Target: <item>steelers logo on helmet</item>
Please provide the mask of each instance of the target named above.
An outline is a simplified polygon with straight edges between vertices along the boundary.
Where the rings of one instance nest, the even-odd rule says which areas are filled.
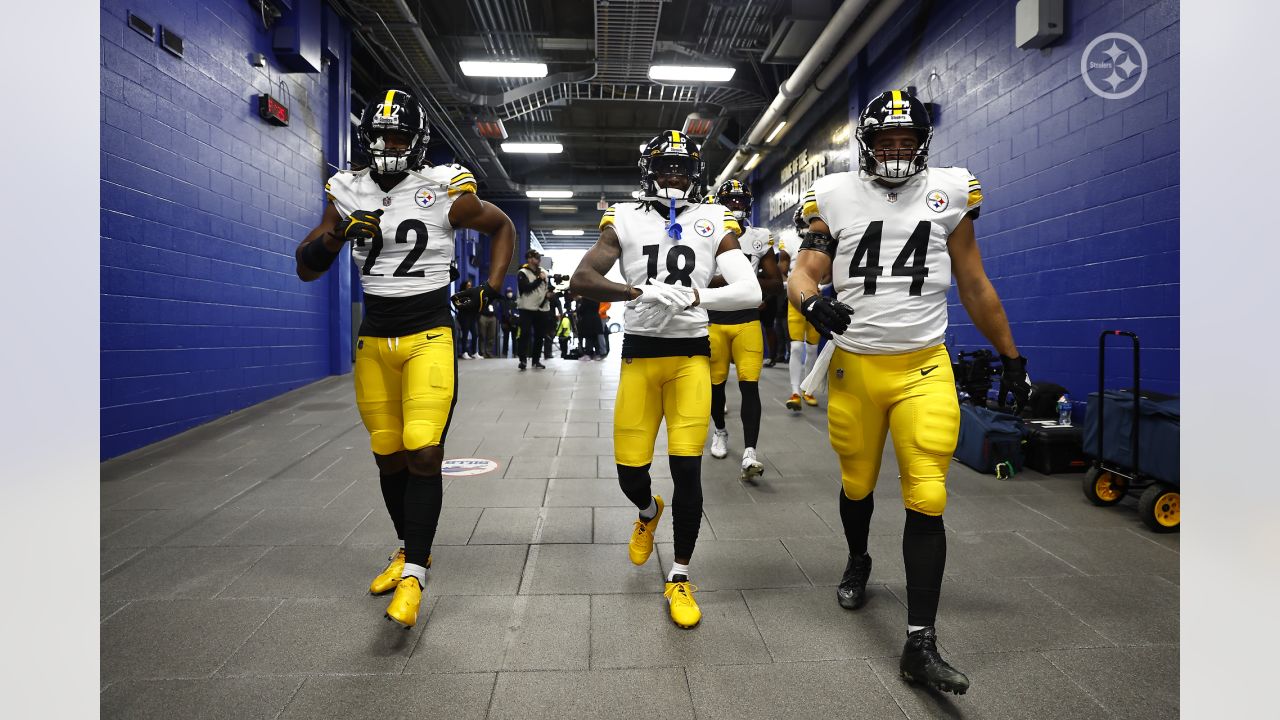
[[[357,139],[360,149],[366,154],[374,171],[379,174],[396,174],[420,168],[425,162],[425,155],[429,138],[429,128],[425,120],[425,112],[417,99],[403,90],[388,89],[367,105],[362,114],[357,133]]]
[[[658,198],[672,200],[696,199],[704,193],[702,182],[703,165],[699,147],[694,140],[680,131],[668,130],[649,141],[642,153],[638,164],[641,172],[641,187],[643,197],[647,199]],[[686,177],[688,183],[682,188],[670,182],[670,178]]]
[[[735,218],[740,222],[746,220],[751,208],[753,199],[749,189],[738,180],[732,179],[721,184],[716,193],[716,202],[728,208]]]
[[[905,90],[892,90],[882,93],[868,104],[861,114],[855,134],[859,152],[859,166],[863,172],[891,182],[902,182],[927,168],[928,150],[933,131],[931,119],[924,104]],[[883,134],[900,130],[908,130],[915,136],[912,148],[899,133],[888,137]],[[879,145],[877,141],[883,137],[888,141],[899,140]]]

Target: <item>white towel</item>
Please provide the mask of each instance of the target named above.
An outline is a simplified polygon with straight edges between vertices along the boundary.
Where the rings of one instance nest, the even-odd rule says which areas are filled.
[[[826,390],[828,369],[835,349],[834,341],[829,340],[820,352],[818,356],[812,371],[805,377],[801,384],[801,391],[813,395]]]

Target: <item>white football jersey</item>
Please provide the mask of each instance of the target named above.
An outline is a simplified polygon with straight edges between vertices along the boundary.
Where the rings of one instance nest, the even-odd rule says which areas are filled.
[[[441,165],[408,172],[405,178],[389,192],[384,192],[372,178],[368,169],[357,171],[338,171],[326,185],[326,193],[344,219],[357,210],[374,211],[382,208],[384,212],[380,219],[383,240],[352,242],[352,260],[359,269],[364,292],[383,297],[408,297],[437,289],[450,283],[450,264],[454,254],[454,230],[447,219],[453,202],[464,192],[476,192],[476,181],[471,172],[459,165]]]
[[[600,229],[613,225],[621,246],[620,267],[626,282],[634,286],[643,286],[651,277],[668,284],[705,288],[716,274],[716,252],[725,234],[742,232],[738,222],[723,205],[689,203],[678,215],[676,221],[681,227],[681,238],[678,242],[668,235],[666,212],[637,203],[611,205],[600,222]],[[677,338],[708,336],[708,314],[703,307],[691,307],[673,317],[660,332],[644,326],[633,308],[627,307],[624,313],[626,332],[630,334]]]
[[[822,218],[830,228],[837,245],[832,272],[838,299],[855,310],[848,331],[834,339],[839,347],[852,352],[870,354],[902,353],[942,343],[947,326],[947,292],[951,283],[951,262],[946,241],[964,217],[982,204],[981,188],[974,176],[965,168],[928,168],[895,188],[886,187],[864,173],[843,172],[819,178],[803,198],[802,214],[805,219]]]
[[[774,238],[767,228],[749,226],[742,233],[739,239],[740,246],[750,261],[753,271],[758,271],[762,260],[775,246]]]

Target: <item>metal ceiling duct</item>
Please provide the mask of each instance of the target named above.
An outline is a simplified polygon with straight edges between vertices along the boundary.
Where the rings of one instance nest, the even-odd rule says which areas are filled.
[[[782,84],[777,95],[749,132],[716,181],[717,186],[732,177],[780,120],[785,119],[787,109],[809,86],[810,82],[822,66],[830,57],[859,14],[864,10],[870,0],[845,0],[816,42],[787,81]]]

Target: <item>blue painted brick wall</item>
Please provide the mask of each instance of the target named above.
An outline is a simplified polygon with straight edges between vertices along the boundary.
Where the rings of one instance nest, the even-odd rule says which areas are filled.
[[[923,99],[942,105],[929,163],[969,167],[982,181],[985,200],[976,228],[987,271],[1004,303],[1017,344],[1028,357],[1031,378],[1060,382],[1079,401],[1096,388],[1098,334],[1106,328],[1134,330],[1141,337],[1143,386],[1176,394],[1179,386],[1179,20],[1177,0],[1078,0],[1068,3],[1066,36],[1048,51],[1018,49],[1014,40],[1014,3],[1003,0],[975,0],[971,2],[910,2],[901,8],[850,69],[850,110],[853,117],[873,96],[886,89],[915,85]],[[1106,100],[1091,93],[1080,76],[1080,57],[1091,39],[1108,32],[1122,32],[1135,38],[1145,47],[1150,71],[1139,91],[1126,99]],[[953,287],[950,297],[951,349],[988,347],[959,303]],[[1115,341],[1108,357],[1108,386],[1130,385],[1131,355],[1126,345]]]
[[[326,168],[324,151],[329,105],[327,74],[284,74],[273,59],[270,37],[243,0],[104,0],[101,9],[101,457],[113,457],[330,374],[330,289],[326,281],[304,284],[294,274],[293,248],[321,216]],[[186,57],[177,59],[127,26],[127,10],[183,36]],[[256,96],[264,91],[279,97],[283,81],[291,116],[290,127],[272,127],[256,116]],[[247,58],[252,51],[266,54],[269,68],[253,68]]]

